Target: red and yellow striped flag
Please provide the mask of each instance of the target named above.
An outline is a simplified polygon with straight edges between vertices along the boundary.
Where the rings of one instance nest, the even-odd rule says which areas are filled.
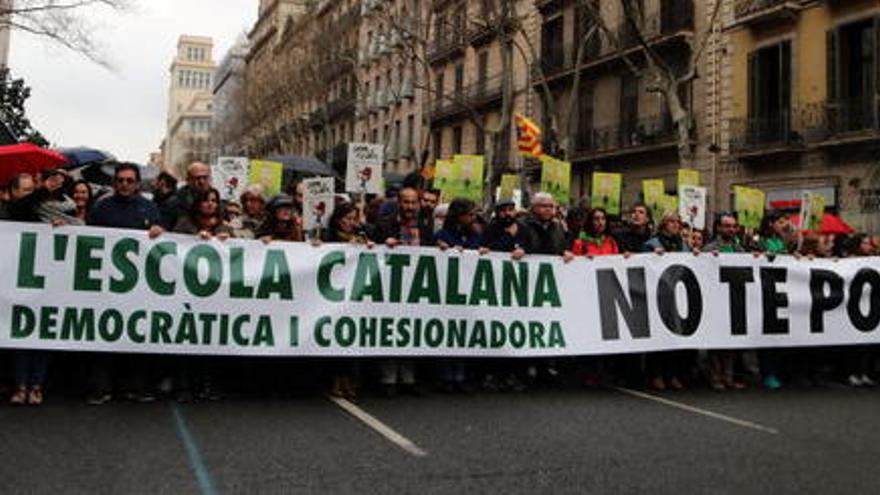
[[[515,116],[515,121],[517,129],[518,143],[518,148],[521,154],[525,156],[531,156],[537,158],[543,155],[542,143],[541,139],[542,131],[533,121],[518,112]]]

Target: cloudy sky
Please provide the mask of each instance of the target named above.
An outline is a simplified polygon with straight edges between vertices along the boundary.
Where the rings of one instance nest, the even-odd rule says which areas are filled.
[[[24,77],[33,90],[27,109],[32,122],[53,144],[59,146],[89,146],[109,150],[121,159],[146,163],[150,152],[157,149],[164,135],[168,84],[168,69],[175,52],[177,39],[180,34],[193,34],[213,37],[215,42],[214,58],[219,62],[238,35],[252,27],[258,7],[258,0],[138,0],[134,12],[120,15],[96,9],[89,13],[90,21],[96,24],[95,36],[116,69],[111,72],[85,59],[80,55],[50,44],[45,40],[14,32],[11,46],[10,65],[16,77]]]

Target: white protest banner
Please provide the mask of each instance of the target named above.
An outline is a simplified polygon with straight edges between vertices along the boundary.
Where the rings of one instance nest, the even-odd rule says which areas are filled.
[[[307,231],[326,228],[334,210],[335,202],[334,188],[335,186],[333,178],[315,178],[303,180],[304,192],[303,208],[304,224],[304,229]]]
[[[346,192],[365,194],[382,194],[383,165],[384,161],[384,148],[381,144],[358,143],[349,143],[347,157]]]
[[[264,243],[231,239],[225,242],[171,234],[150,241],[145,232],[0,222],[0,241],[8,250],[0,265],[0,347],[57,350],[273,356],[436,356],[511,357],[611,354],[683,349],[748,349],[768,347],[880,344],[880,258],[811,260],[780,256],[771,262],[748,254],[713,255],[672,254],[578,258],[567,264],[559,257],[529,256],[519,262],[502,253],[486,255],[423,248],[371,249],[348,244]]]
[[[249,159],[245,157],[220,157],[212,171],[212,182],[218,189],[221,195],[221,199],[227,201],[231,200],[238,201],[241,195],[247,188],[250,164]]]
[[[706,220],[707,188],[688,185],[683,185],[679,187],[679,202],[680,216],[682,221],[697,229],[702,230],[706,229]]]

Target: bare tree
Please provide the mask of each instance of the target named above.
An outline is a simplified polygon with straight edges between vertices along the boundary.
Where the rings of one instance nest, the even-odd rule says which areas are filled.
[[[96,24],[89,20],[95,9],[100,8],[121,12],[129,11],[133,5],[132,0],[0,0],[0,26],[28,33],[48,40],[69,49],[106,68],[111,68],[111,63],[105,56],[101,45],[95,38]]]

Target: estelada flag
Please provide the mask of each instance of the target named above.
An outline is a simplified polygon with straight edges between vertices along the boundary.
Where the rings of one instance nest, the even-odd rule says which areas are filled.
[[[518,148],[521,154],[525,156],[531,156],[537,158],[543,155],[541,139],[542,131],[534,122],[521,114],[517,113],[515,116],[515,121],[517,129],[518,143]]]

